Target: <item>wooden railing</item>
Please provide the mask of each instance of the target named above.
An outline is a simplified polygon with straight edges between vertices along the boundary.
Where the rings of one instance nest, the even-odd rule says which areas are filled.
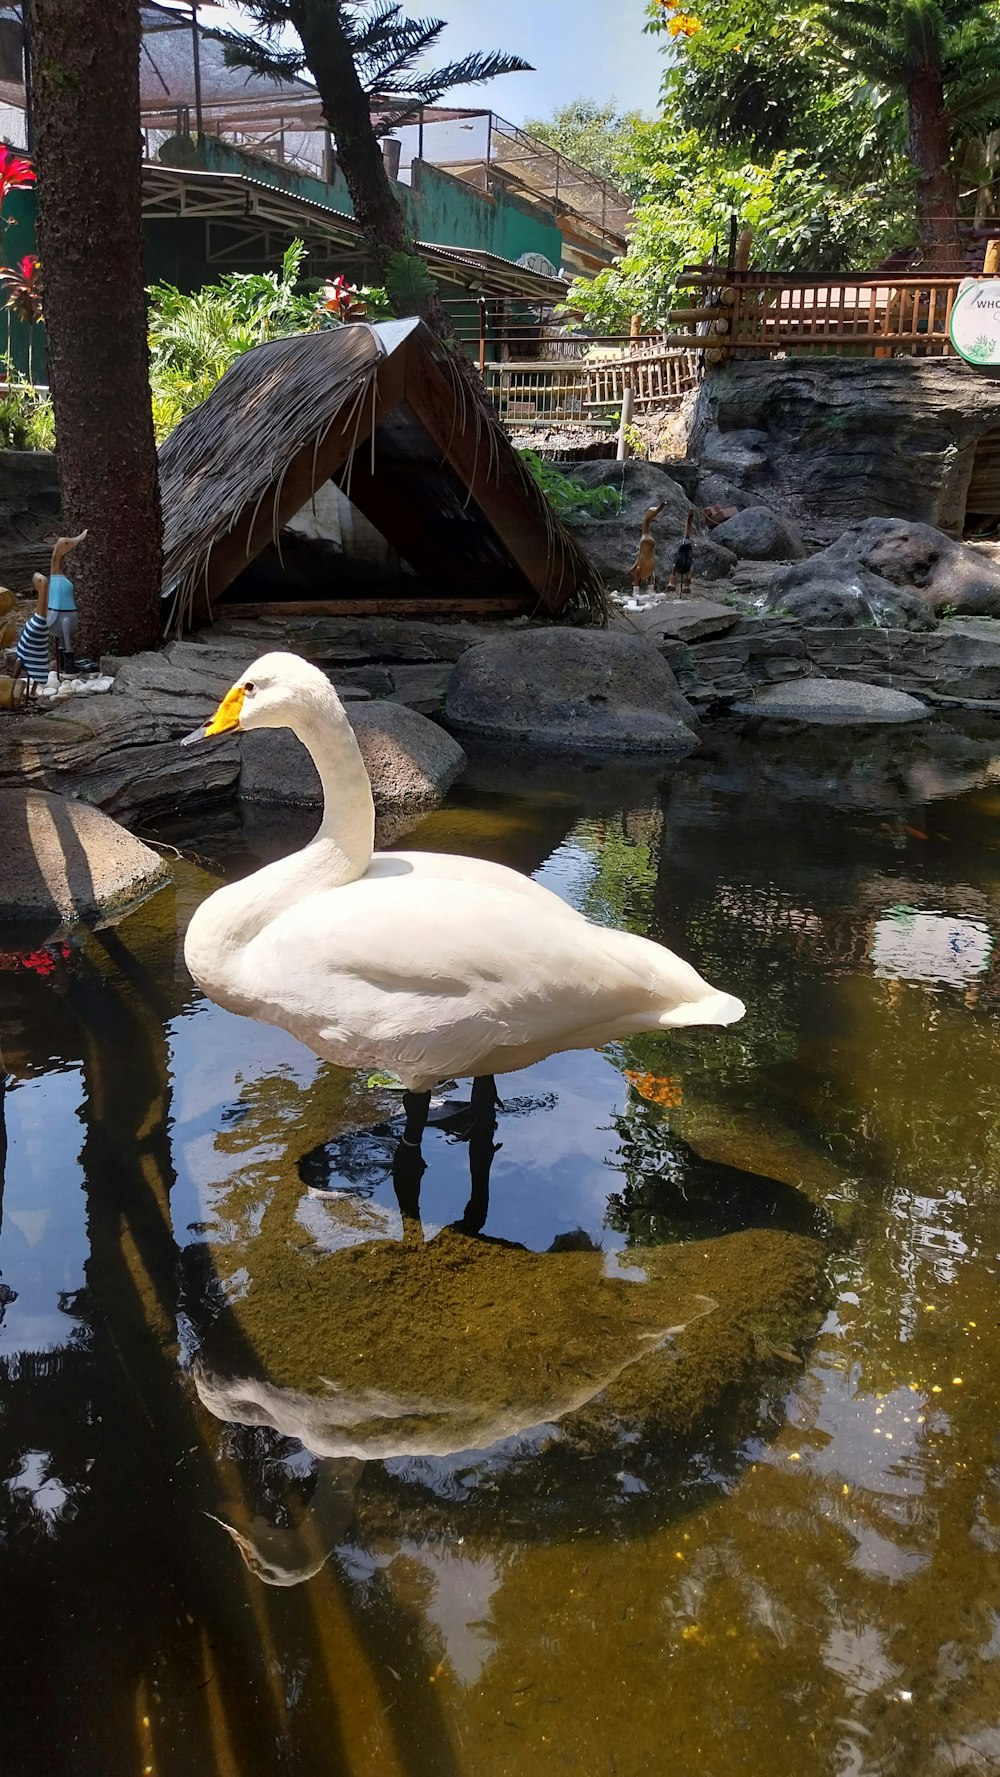
[[[953,356],[949,333],[952,306],[964,279],[957,275],[891,278],[869,274],[830,274],[812,277],[763,271],[730,275],[720,272],[688,274],[682,286],[700,294],[700,302],[673,310],[667,318],[673,330],[664,335],[664,346],[704,353],[707,365],[723,362],[732,355],[831,354],[870,356],[917,355]]]
[[[552,362],[535,360],[486,363],[483,373],[487,391],[501,421],[510,426],[546,424],[569,420],[596,423],[613,420],[622,407],[626,387],[633,390],[633,411],[675,407],[699,379],[697,355],[687,350],[661,350],[657,352],[598,359]]]

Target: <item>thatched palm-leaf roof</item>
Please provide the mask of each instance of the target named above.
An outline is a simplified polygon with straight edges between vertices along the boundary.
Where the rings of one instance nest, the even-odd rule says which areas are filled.
[[[460,572],[492,588],[504,577],[551,613],[569,606],[603,612],[603,590],[597,573],[559,522],[501,426],[447,351],[420,322],[357,325],[274,340],[241,356],[202,404],[179,425],[159,451],[165,533],[164,592],[171,596],[170,622],[182,627],[218,597],[328,478],[334,477],[408,560],[423,554],[422,570],[444,587]]]

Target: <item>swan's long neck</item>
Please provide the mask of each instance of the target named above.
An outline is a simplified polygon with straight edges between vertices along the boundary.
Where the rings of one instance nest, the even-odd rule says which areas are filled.
[[[370,866],[374,843],[374,808],[369,778],[354,734],[337,696],[330,687],[326,696],[320,691],[296,710],[289,725],[310,754],[320,779],[324,802],[323,820],[316,835],[302,850],[265,867],[244,880],[219,889],[200,905],[189,926],[185,949],[191,973],[205,985],[229,976],[233,960],[272,920],[300,900],[320,890],[345,885],[362,877]]]
[[[297,716],[292,729],[311,756],[321,782],[324,808],[322,824],[312,844],[326,846],[325,870],[326,886],[339,886],[361,878],[370,866],[374,844],[375,814],[370,782],[354,732],[332,687],[327,698],[318,698]]]

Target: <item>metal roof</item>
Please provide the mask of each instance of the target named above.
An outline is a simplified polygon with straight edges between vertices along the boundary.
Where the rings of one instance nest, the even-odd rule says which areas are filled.
[[[356,220],[319,202],[245,174],[208,172],[147,162],[143,166],[143,214],[148,220],[173,219],[180,216],[242,227],[249,233],[269,230],[338,248],[347,270],[351,259],[362,265],[369,253]],[[491,252],[466,250],[421,241],[416,244],[427,266],[443,280],[476,294],[513,295],[547,305],[565,298],[567,281],[536,272]],[[225,256],[216,254],[216,261],[223,264]]]

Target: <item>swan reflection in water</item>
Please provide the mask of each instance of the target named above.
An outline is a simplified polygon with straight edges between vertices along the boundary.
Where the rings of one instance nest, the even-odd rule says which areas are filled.
[[[543,1253],[487,1234],[491,1176],[504,1109],[493,1092],[479,1087],[469,1105],[442,1104],[430,1112],[434,1126],[448,1137],[469,1143],[470,1194],[459,1218],[425,1239],[420,1219],[423,1130],[408,1111],[372,1135],[343,1138],[307,1153],[298,1167],[312,1197],[369,1197],[390,1176],[402,1218],[402,1239],[374,1238],[330,1250],[282,1238],[243,1249],[244,1277],[207,1333],[192,1369],[200,1401],[219,1420],[311,1453],[315,1492],[307,1515],[296,1531],[259,1519],[242,1529],[224,1524],[251,1570],[268,1585],[288,1586],[312,1577],[345,1539],[358,1477],[365,1462],[448,1459],[484,1451],[530,1461],[562,1435],[573,1436],[574,1414],[604,1415],[612,1441],[618,1416],[645,1400],[669,1400],[677,1337],[697,1319],[729,1308],[733,1279],[744,1269],[742,1241],[805,1234],[819,1255],[822,1218],[794,1187],[705,1161],[673,1136],[658,1188],[683,1202],[686,1180],[696,1186],[695,1247],[682,1237],[634,1252],[642,1271],[619,1272],[584,1230],[566,1230]],[[710,1179],[714,1172],[722,1184],[720,1228],[711,1230]],[[543,1113],[551,1099],[512,1103],[512,1111]],[[731,1233],[736,1186],[742,1188],[741,1232]],[[702,1242],[715,1231],[717,1264],[705,1263]]]

